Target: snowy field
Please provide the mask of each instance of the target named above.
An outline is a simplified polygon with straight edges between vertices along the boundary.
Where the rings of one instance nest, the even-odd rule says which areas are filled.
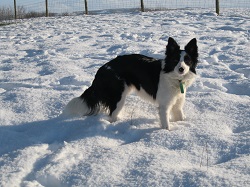
[[[173,11],[98,15],[86,16],[32,19],[0,28],[0,186],[7,187],[36,187],[102,186],[166,186],[185,187],[193,186],[236,186],[243,187],[250,186],[250,73],[250,10],[224,11],[220,17],[208,10],[179,10]],[[118,122],[111,124],[105,120],[105,115],[75,119],[63,119],[59,115],[69,100],[81,94],[91,83],[98,68],[111,59],[121,54],[138,53],[158,58],[164,58],[165,48],[169,36],[173,37],[183,47],[191,39],[196,37],[198,41],[200,62],[197,70],[198,76],[196,81],[188,91],[184,110],[187,116],[186,121],[171,123],[171,131],[160,129],[156,106],[141,100],[133,94],[128,97]]]

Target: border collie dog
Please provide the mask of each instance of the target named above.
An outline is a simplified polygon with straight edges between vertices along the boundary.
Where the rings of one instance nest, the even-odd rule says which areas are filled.
[[[197,42],[195,38],[190,41],[182,51],[174,39],[170,37],[166,48],[166,56],[164,60],[155,59],[153,58],[138,54],[134,54],[119,56],[102,66],[97,72],[91,86],[79,97],[72,99],[67,105],[63,113],[64,115],[77,117],[89,115],[95,115],[104,109],[109,112],[110,122],[116,121],[117,117],[125,102],[126,95],[133,89],[143,98],[152,102],[158,105],[161,127],[169,130],[170,119],[173,121],[179,121],[184,119],[183,107],[187,88],[191,85],[195,78],[196,74],[196,68],[198,61],[198,51]]]

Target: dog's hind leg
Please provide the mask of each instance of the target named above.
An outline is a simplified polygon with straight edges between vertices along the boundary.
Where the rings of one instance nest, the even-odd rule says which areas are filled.
[[[121,100],[114,105],[110,107],[110,112],[109,116],[110,114],[110,118],[109,120],[111,123],[117,121],[118,117],[119,114],[121,110],[124,105],[125,101],[125,98],[121,98]]]
[[[116,103],[115,100],[112,105],[110,107],[110,118],[109,120],[111,123],[117,121],[118,117],[119,114],[122,109],[123,105],[124,107],[126,97],[130,91],[131,89],[129,87],[125,86],[124,91],[122,92],[120,100],[119,99]]]

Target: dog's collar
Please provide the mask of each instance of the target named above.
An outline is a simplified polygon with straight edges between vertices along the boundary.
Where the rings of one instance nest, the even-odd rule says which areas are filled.
[[[179,85],[181,93],[184,94],[184,85],[185,83],[181,80],[179,80]]]

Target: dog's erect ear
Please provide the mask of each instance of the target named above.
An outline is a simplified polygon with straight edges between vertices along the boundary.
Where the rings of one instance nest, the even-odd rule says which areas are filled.
[[[175,53],[175,52],[180,50],[180,47],[173,38],[169,37],[168,41],[168,45],[166,47],[166,55]]]
[[[185,47],[185,51],[190,55],[196,57],[198,57],[198,49],[197,42],[196,38],[193,38]]]

